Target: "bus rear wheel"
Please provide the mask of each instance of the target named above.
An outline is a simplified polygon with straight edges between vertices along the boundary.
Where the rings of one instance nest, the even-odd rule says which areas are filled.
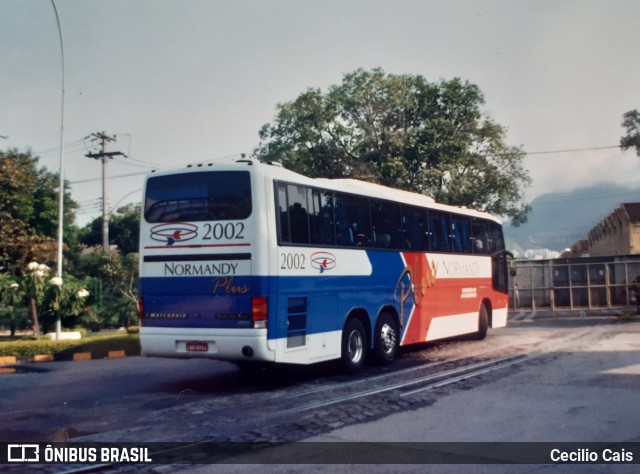
[[[397,353],[399,340],[398,337],[398,330],[394,319],[389,313],[381,313],[378,318],[374,335],[375,339],[374,344],[374,355],[376,362],[383,364],[387,364],[394,360]]]
[[[362,368],[366,356],[367,348],[365,331],[364,327],[360,321],[356,319],[349,319],[345,325],[342,336],[342,353],[341,358],[342,366],[345,372],[351,374],[355,373]]]

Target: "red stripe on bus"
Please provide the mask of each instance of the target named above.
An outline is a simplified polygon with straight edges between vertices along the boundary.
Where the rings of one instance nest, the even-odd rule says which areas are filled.
[[[165,249],[186,248],[208,248],[231,247],[246,247],[252,245],[248,243],[244,243],[242,244],[221,244],[199,245],[181,245],[159,246],[145,246],[144,249]]]

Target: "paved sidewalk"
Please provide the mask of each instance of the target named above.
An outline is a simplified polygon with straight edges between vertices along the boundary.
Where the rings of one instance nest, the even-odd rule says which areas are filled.
[[[548,308],[535,309],[527,308],[522,309],[510,309],[508,315],[508,321],[530,321],[536,319],[579,319],[597,317],[609,317],[613,319],[617,319],[637,315],[636,308],[589,309],[558,309],[554,311]]]

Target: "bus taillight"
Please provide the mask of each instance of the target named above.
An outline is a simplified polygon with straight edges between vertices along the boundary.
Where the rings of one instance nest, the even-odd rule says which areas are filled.
[[[137,308],[138,318],[141,323],[144,318],[144,300],[142,296],[139,296],[137,304]]]
[[[268,298],[264,296],[254,296],[251,301],[252,309],[252,319],[254,328],[267,328],[268,306]]]

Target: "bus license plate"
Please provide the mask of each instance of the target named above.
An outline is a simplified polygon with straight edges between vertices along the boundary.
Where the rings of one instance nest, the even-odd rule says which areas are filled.
[[[189,341],[187,342],[186,343],[186,350],[189,352],[207,352],[208,350],[208,344],[207,342],[195,341]]]

